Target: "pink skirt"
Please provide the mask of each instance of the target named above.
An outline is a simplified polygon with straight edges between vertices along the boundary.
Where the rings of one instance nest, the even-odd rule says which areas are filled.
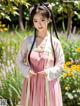
[[[40,75],[35,76],[30,78],[27,78],[24,80],[23,87],[22,91],[21,100],[20,106],[62,106],[62,98],[60,85],[59,80],[55,81],[48,81],[47,79]]]

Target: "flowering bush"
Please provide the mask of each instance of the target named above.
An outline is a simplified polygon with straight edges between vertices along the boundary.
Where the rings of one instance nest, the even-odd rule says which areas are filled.
[[[2,34],[1,32],[0,41],[0,99],[4,99],[3,98],[7,100],[8,104],[6,105],[11,106],[19,106],[19,104],[21,93],[22,84],[23,78],[21,74],[19,72],[16,66],[15,61],[16,55],[18,51],[20,44],[21,41],[25,35],[24,33],[21,34],[20,32],[20,34],[17,32],[10,32],[12,33],[7,32],[3,32]],[[23,36],[21,35],[23,34]]]
[[[80,104],[80,43],[79,39],[78,41],[74,43],[70,41],[67,40],[67,41],[65,44],[63,40],[64,45],[63,48],[64,48],[65,60],[64,69],[63,74],[61,80],[62,88],[63,100],[64,106],[79,106]]]

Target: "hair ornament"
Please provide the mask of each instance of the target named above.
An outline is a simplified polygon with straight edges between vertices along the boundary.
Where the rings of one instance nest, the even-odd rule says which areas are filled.
[[[50,3],[46,2],[47,3],[41,3],[35,4],[30,7],[29,11],[30,15],[31,13],[35,8],[40,6],[44,7],[44,5],[47,9],[52,10],[53,4],[54,3]]]
[[[29,12],[31,15],[32,10],[35,8],[34,5],[30,7]]]
[[[54,3],[50,3],[46,2],[48,3],[43,3],[45,6],[51,10],[52,10],[53,4]]]
[[[48,7],[51,11],[53,6],[51,4],[50,3],[48,6]]]

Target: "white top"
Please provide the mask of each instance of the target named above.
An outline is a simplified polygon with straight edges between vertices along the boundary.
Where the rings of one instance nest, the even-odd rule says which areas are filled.
[[[59,77],[61,74],[63,70],[64,60],[64,55],[62,47],[60,42],[57,38],[53,37],[52,39],[54,50],[55,50],[56,62],[55,66],[53,66],[49,68],[45,67],[44,71],[47,73],[47,79],[49,80],[53,80],[59,78]],[[21,46],[16,59],[16,62],[19,68],[19,69],[23,75],[24,77],[28,78],[29,76],[29,70],[31,70],[31,68],[28,63],[28,58],[26,62],[25,61],[27,57],[33,41],[34,37],[35,36],[29,36],[25,38]],[[53,56],[51,44],[49,37],[50,39],[50,34],[48,34],[48,37],[47,35],[38,47],[36,46],[36,42],[35,42],[33,50],[40,50],[41,48],[39,47],[44,46],[44,51],[49,52]],[[54,57],[50,57],[49,55],[49,59],[52,58]],[[45,41],[46,43],[47,44],[44,43]]]

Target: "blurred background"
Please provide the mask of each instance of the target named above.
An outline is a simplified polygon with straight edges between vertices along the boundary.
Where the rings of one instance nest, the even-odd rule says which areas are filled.
[[[34,33],[34,31],[33,27],[30,23],[29,18],[29,10],[30,6],[36,3],[49,2],[53,6],[53,10],[52,10],[54,15],[56,26],[58,34],[60,40],[64,51],[65,57],[64,71],[61,77],[61,82],[63,101],[63,106],[80,106],[80,0],[35,0],[0,0],[0,100],[2,99],[6,99],[7,101],[7,106],[19,106],[22,86],[23,80],[24,79],[15,63],[16,56],[20,47],[21,44],[25,36],[29,36],[30,34]]]

